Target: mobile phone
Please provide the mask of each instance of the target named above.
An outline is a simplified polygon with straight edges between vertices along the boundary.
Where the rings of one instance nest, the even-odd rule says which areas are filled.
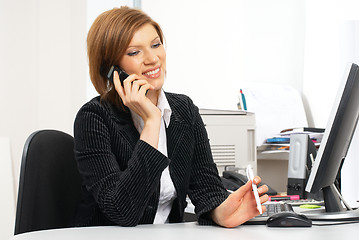
[[[118,72],[120,81],[123,86],[123,82],[129,75],[124,71],[117,66],[113,65],[110,69],[108,73],[107,74],[107,79],[112,82],[113,82],[113,77],[114,71],[117,71]]]

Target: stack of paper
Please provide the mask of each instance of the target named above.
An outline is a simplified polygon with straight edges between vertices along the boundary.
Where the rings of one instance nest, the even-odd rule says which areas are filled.
[[[296,128],[294,129],[287,129],[283,130],[279,133],[278,134],[266,139],[264,143],[258,148],[259,151],[263,153],[272,153],[285,152],[289,152],[290,148],[290,136],[293,134],[308,134],[310,138],[318,149],[322,140],[324,132],[324,129],[320,128]]]

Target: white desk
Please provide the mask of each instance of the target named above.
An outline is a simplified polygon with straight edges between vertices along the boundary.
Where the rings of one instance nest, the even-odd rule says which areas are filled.
[[[237,240],[241,239],[246,240],[258,239],[263,240],[269,239],[302,240],[319,240],[326,239],[324,240],[339,239],[343,240],[350,239],[356,239],[359,234],[359,223],[329,226],[314,226],[310,228],[270,228],[263,225],[243,225],[236,228],[230,229],[214,226],[201,226],[196,223],[189,223],[172,224],[156,225],[140,225],[136,227],[119,227],[115,226],[107,227],[97,227],[75,228],[40,231],[21,234],[14,236],[9,240],[43,240],[47,239],[56,240],[92,240],[103,239],[107,240],[130,239],[134,239],[157,240],[161,239],[172,240],[190,240],[194,239],[217,240]]]

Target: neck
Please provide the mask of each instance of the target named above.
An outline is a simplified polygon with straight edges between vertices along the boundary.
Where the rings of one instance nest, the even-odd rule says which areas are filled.
[[[147,99],[148,97],[152,103],[156,106],[157,106],[158,98],[161,90],[157,90],[153,91],[149,90],[146,95]]]

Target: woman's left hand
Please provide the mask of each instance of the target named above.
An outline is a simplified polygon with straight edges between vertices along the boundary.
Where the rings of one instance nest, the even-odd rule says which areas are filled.
[[[241,224],[258,215],[259,215],[259,211],[258,211],[255,198],[252,189],[252,182],[248,180],[248,182],[230,195],[228,197],[222,204],[212,211],[212,219],[219,225],[225,227],[235,227]],[[269,199],[268,195],[262,195],[268,191],[268,186],[264,185],[258,188],[258,192],[260,196],[260,200],[261,204],[265,202]],[[256,176],[253,181],[257,186],[261,181],[260,177]],[[261,205],[263,212],[266,212],[266,207]]]

